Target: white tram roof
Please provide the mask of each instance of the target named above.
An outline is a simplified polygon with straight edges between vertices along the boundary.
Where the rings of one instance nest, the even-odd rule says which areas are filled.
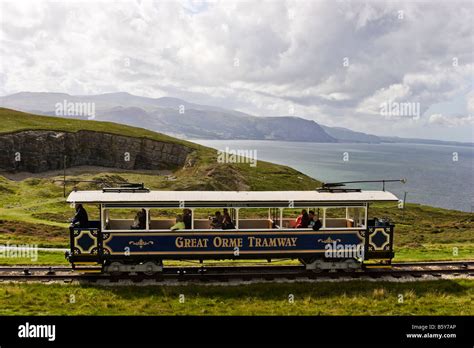
[[[284,202],[286,206],[288,201],[301,202],[313,202],[320,204],[325,202],[334,204],[339,203],[388,202],[398,201],[398,198],[393,194],[387,191],[334,192],[319,192],[314,190],[312,191],[159,191],[137,192],[114,192],[92,191],[75,191],[71,192],[67,199],[67,202],[74,203],[142,203],[178,203],[183,201],[187,204],[193,202],[197,204],[201,202],[231,203],[262,202],[274,202],[272,203]]]

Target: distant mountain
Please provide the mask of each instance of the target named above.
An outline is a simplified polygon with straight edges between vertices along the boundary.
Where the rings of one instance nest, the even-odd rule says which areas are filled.
[[[335,138],[340,142],[355,143],[381,143],[382,141],[380,137],[360,132],[353,131],[345,128],[339,127],[330,127],[322,125],[322,128],[331,136]]]
[[[474,146],[473,143],[450,141],[446,141],[430,139],[410,138],[379,136],[354,131],[340,127],[329,127],[322,125],[320,126],[331,136],[337,139],[338,142],[343,143],[376,143],[374,144],[383,143],[409,143],[418,144],[441,145],[466,146]]]
[[[353,131],[347,128],[322,126],[313,121],[298,117],[289,116],[271,117],[257,117],[237,111],[213,106],[191,103],[181,99],[169,97],[155,98],[142,97],[123,92],[94,95],[71,95],[63,93],[21,92],[14,94],[0,97],[0,106],[23,111],[46,115],[76,118],[86,117],[78,115],[56,115],[56,104],[65,102],[72,103],[93,103],[95,110],[95,120],[110,121],[144,128],[174,136],[191,139],[238,139],[296,141],[333,143],[337,142],[344,143],[419,143],[424,144],[473,146],[472,143],[449,142],[436,140],[416,139],[409,139],[394,137],[384,137]]]
[[[450,141],[446,141],[430,139],[410,138],[391,137],[383,136],[379,136],[380,140],[385,143],[410,143],[421,144],[438,145],[442,145],[465,146],[474,146],[474,143],[462,142]]]
[[[0,98],[0,106],[27,112],[33,112],[45,115],[56,116],[56,104],[65,102],[72,103],[94,103],[95,109],[95,120],[109,121],[141,127],[175,136],[189,138],[212,139],[240,139],[321,142],[338,142],[335,138],[327,134],[316,122],[296,117],[256,117],[240,112],[217,107],[190,103],[180,99],[167,97],[161,98],[150,98],[137,96],[126,93],[114,93],[86,96],[73,96],[61,93],[42,93],[22,92]],[[57,115],[57,116],[77,118],[77,115]]]
[[[72,102],[94,102],[96,110],[100,111],[114,108],[120,106],[125,108],[130,107],[138,107],[147,111],[152,111],[158,108],[167,108],[177,110],[181,107],[184,107],[184,111],[191,110],[198,110],[222,112],[239,116],[249,116],[247,114],[232,110],[212,106],[190,103],[182,99],[169,97],[151,98],[133,95],[125,92],[109,93],[94,95],[71,95],[63,93],[35,92],[21,92],[10,95],[0,97],[0,105],[3,107],[20,109],[21,110],[36,110],[50,113],[54,111],[56,103],[62,103],[63,101]]]

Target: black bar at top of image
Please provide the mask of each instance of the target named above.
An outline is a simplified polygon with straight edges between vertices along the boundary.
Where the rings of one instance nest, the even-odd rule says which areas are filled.
[[[443,345],[472,347],[474,322],[473,317],[212,317],[208,316],[198,317],[194,316],[184,317],[125,317],[113,316],[103,317],[80,316],[76,317],[54,316],[28,317],[24,316],[10,317],[2,316],[0,320],[0,344],[2,348],[12,346],[40,346],[72,344],[83,345],[103,345],[131,344],[135,347],[150,344],[169,345],[190,344],[194,347],[200,344],[211,345],[281,344],[286,345],[323,343],[331,346],[344,345],[376,345],[380,346],[401,344],[431,346]],[[36,325],[55,324],[55,340],[51,342],[46,338],[18,338],[19,326],[27,323]],[[435,337],[407,338],[409,334],[431,335],[436,334],[447,334],[452,337],[433,338]]]

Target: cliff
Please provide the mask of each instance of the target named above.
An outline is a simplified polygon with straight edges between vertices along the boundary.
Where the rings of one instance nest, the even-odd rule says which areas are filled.
[[[63,169],[64,156],[66,156],[66,167],[70,167],[86,165],[118,168],[123,169],[170,169],[181,167],[185,164],[187,156],[194,150],[183,145],[164,142],[143,138],[139,138],[86,130],[72,132],[45,130],[29,130],[10,133],[0,134],[0,169],[11,171],[42,172],[52,170]]]

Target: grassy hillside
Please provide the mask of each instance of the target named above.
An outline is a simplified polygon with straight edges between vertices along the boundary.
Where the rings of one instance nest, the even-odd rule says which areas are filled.
[[[52,182],[59,177],[31,178],[20,181],[12,181],[0,176],[0,238],[0,243],[33,243],[47,247],[66,247],[68,243],[67,222],[73,211],[63,198],[63,190],[60,182]],[[369,216],[389,217],[395,222],[395,247],[397,260],[467,259],[474,256],[474,214],[407,203],[406,210],[399,210],[396,203],[373,205],[369,211]],[[142,181],[149,187],[155,189],[178,189],[190,183],[184,178],[174,181],[167,180],[164,176],[139,173],[85,173],[69,177],[72,178],[86,180],[98,179],[120,181],[127,180],[131,182]],[[295,178],[282,169],[282,174],[276,175],[275,189],[285,189],[284,183]],[[194,187],[201,185],[206,186],[205,182],[211,180],[207,178],[192,177]],[[93,184],[83,183],[78,185],[78,189],[95,189]],[[98,212],[91,207],[89,211],[91,218],[97,218]],[[47,263],[51,255],[45,255],[39,259]],[[57,262],[63,262],[63,255],[58,255]],[[8,263],[4,258],[0,263]],[[27,259],[20,263],[29,263]],[[17,258],[14,262],[21,262]]]
[[[190,155],[194,164],[188,167],[179,169],[167,176],[161,174],[157,171],[137,171],[117,174],[104,167],[102,171],[86,171],[69,175],[67,179],[86,180],[104,180],[112,183],[121,182],[144,182],[149,189],[188,190],[281,190],[312,189],[320,186],[320,182],[291,168],[258,160],[257,166],[253,167],[245,163],[217,163],[217,150],[147,130],[113,123],[42,116],[30,114],[4,108],[0,108],[0,134],[28,130],[50,130],[76,132],[80,130],[87,130],[136,137],[143,137],[159,141],[178,143],[193,148],[194,152]],[[63,177],[48,174],[41,177],[31,177],[17,182],[0,175],[0,243],[37,243],[44,246],[66,246],[66,222],[71,213],[71,209],[64,201],[62,184],[54,181]],[[78,189],[98,189],[97,184],[79,184]],[[70,185],[67,189],[68,193],[74,188]],[[91,217],[94,218],[94,211],[90,211]]]
[[[291,168],[262,161],[258,161],[257,167],[251,167],[246,163],[228,163],[222,164],[217,162],[217,150],[144,129],[108,122],[92,121],[35,115],[4,108],[0,108],[0,134],[29,130],[49,130],[75,132],[82,130],[101,132],[139,138],[146,138],[159,141],[181,144],[194,149],[192,156],[194,165],[185,169],[181,169],[175,172],[173,181],[165,181],[165,177],[156,180],[157,185],[151,187],[158,189],[191,190],[205,189],[234,190],[270,190],[308,188],[317,188],[321,183]],[[141,175],[132,176],[134,181],[141,181]]]
[[[29,129],[44,129],[68,131],[77,131],[83,129],[180,143],[193,148],[194,166],[178,169],[169,176],[159,175],[152,171],[138,172],[113,172],[105,168],[103,172],[75,171],[73,175],[68,175],[68,179],[87,180],[102,180],[110,182],[144,182],[147,187],[158,190],[297,190],[313,189],[321,185],[318,181],[288,167],[260,161],[255,168],[245,164],[217,164],[217,154],[215,150],[202,146],[138,128],[104,122],[74,120],[32,115],[6,109],[0,109],[0,133],[4,133]],[[33,243],[43,246],[66,247],[68,242],[67,221],[73,211],[64,201],[62,184],[57,181],[63,177],[50,175],[43,177],[33,177],[16,181],[0,176],[0,244],[11,243]],[[474,253],[474,214],[412,204],[408,204],[406,210],[399,210],[395,204],[375,205],[370,210],[370,216],[389,217],[396,223],[395,245],[397,258],[406,260],[425,259],[462,259],[471,258]],[[76,186],[80,189],[98,189],[96,184],[82,183]],[[40,261],[46,262],[55,258],[46,253]],[[89,209],[90,218],[97,217],[97,210]],[[58,262],[62,262],[62,255],[58,255]],[[9,263],[4,258],[0,263]],[[67,191],[72,190],[72,186],[68,186]]]
[[[111,122],[93,121],[36,115],[5,108],[0,108],[0,134],[5,133],[17,132],[24,130],[52,130],[72,132],[76,132],[80,130],[87,130],[128,136],[133,137],[146,138],[159,141],[182,144],[197,149],[202,147],[196,144],[144,129],[135,127],[127,126]]]

